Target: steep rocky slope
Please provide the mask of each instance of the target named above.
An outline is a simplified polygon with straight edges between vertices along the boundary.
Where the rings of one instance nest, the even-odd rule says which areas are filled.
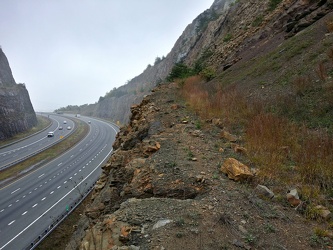
[[[24,84],[16,84],[14,79],[7,59],[1,48],[0,48],[0,140],[3,139],[8,138],[20,132],[26,131],[37,124],[37,118],[30,100],[29,94]]]
[[[235,162],[229,158],[234,158],[251,167],[252,173],[256,173],[256,166],[246,157],[246,150],[242,147],[243,137],[234,136],[225,131],[223,117],[203,122],[191,111],[179,95],[180,87],[175,83],[160,85],[138,105],[134,105],[131,109],[132,114],[129,124],[121,130],[114,145],[115,152],[103,168],[103,172],[93,192],[91,203],[87,207],[67,249],[242,249],[329,249],[333,247],[329,210],[323,210],[323,218],[317,217],[317,221],[305,219],[303,208],[294,206],[293,199],[297,201],[297,196],[287,196],[288,189],[277,189],[274,199],[269,190],[257,185],[257,180],[247,181],[240,184],[230,180],[225,173],[225,162]],[[195,20],[177,41],[174,49],[168,56],[176,62],[181,57],[187,65],[193,65],[206,50],[205,66],[214,68],[219,77],[208,84],[229,82],[231,77],[249,92],[249,97],[257,97],[269,99],[278,94],[290,91],[286,85],[273,84],[294,69],[294,76],[298,74],[300,69],[315,73],[312,67],[299,67],[310,62],[304,54],[311,54],[307,50],[322,51],[311,58],[322,57],[327,46],[332,46],[332,36],[326,28],[325,23],[332,22],[332,1],[298,1],[284,0],[274,9],[270,9],[270,1],[237,1],[228,8],[224,8],[226,1],[216,1],[210,10],[202,14],[197,20],[204,21],[200,35],[193,39],[200,26]],[[248,70],[260,55],[266,55],[277,63],[288,58],[288,62],[281,68],[267,68],[262,64]],[[311,46],[307,47],[302,46],[302,40],[311,38]],[[300,50],[295,57],[288,57],[289,50]],[[208,14],[218,10],[223,5],[223,10],[216,15]],[[296,35],[304,28],[306,36]],[[166,65],[167,57],[158,65]],[[187,50],[181,47],[189,45]]]

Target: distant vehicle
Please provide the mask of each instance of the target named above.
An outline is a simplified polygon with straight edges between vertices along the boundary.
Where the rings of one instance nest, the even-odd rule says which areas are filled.
[[[91,121],[88,121],[89,124],[91,124]]]
[[[62,123],[67,124],[67,121],[66,120]]]
[[[61,126],[60,125],[59,130],[63,130],[63,127]]]
[[[80,114],[76,114],[76,117],[79,118],[80,118]]]
[[[71,130],[71,127],[69,126],[68,125],[67,130]]]
[[[54,137],[54,132],[48,132],[47,138],[48,137]]]

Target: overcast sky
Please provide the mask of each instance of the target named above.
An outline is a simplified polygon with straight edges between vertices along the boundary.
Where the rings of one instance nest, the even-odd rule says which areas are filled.
[[[174,44],[185,28],[189,24],[201,13],[212,5],[213,0],[0,0],[0,44],[7,57],[15,79],[17,83],[25,83],[29,92],[35,111],[52,111],[57,108],[69,105],[78,105],[94,103],[107,92],[114,88],[123,85],[129,80],[142,73],[149,63],[153,65],[156,57],[166,56],[171,50]]]

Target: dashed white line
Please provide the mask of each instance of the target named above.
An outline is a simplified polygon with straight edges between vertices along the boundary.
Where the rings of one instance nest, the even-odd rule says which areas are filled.
[[[75,173],[74,176],[78,174],[76,173]]]
[[[71,155],[70,158],[74,157],[74,155]]]
[[[62,164],[63,163],[59,163],[58,166],[61,166]]]
[[[68,183],[66,182],[68,181],[64,181],[64,184]]]
[[[27,196],[25,195],[21,198],[25,198]]]
[[[45,175],[43,174],[37,177],[40,178]]]
[[[37,188],[33,189],[36,190],[37,190]]]
[[[42,187],[42,183],[41,185],[38,186],[41,187]]]
[[[24,213],[21,214],[24,215],[28,212],[26,210]]]
[[[33,192],[31,191],[28,193],[31,194]]]
[[[1,211],[0,209],[0,213],[4,211],[4,209],[2,209]]]
[[[58,186],[57,189],[61,188],[61,186]]]
[[[79,169],[79,172],[81,172],[81,169]]]
[[[37,203],[32,206],[33,208],[37,206],[38,204]]]
[[[53,194],[54,192],[55,191],[51,191],[50,194]]]
[[[41,201],[43,201],[47,198],[45,197],[41,199],[43,200]]]
[[[7,225],[12,225],[15,221],[14,219],[13,221],[12,221]]]
[[[16,200],[16,203],[20,201],[18,200]]]
[[[12,205],[13,204],[9,204],[8,207],[11,207]]]
[[[12,194],[18,191],[19,190],[21,189],[19,188],[15,190],[10,193]]]

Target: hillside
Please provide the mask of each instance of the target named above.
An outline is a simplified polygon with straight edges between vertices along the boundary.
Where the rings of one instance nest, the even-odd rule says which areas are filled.
[[[140,104],[131,106],[131,116],[129,124],[121,129],[114,144],[114,153],[106,165],[80,220],[75,226],[76,230],[66,249],[285,249],[329,249],[333,247],[332,217],[332,178],[333,142],[332,137],[333,101],[332,62],[333,26],[332,1],[239,1],[233,2],[217,0],[210,10],[206,11],[189,25],[165,60],[183,55],[180,61],[175,60],[168,73],[170,82],[161,82]],[[68,240],[62,232],[52,236],[53,243]],[[190,36],[192,46],[185,48]]]
[[[24,84],[16,84],[14,79],[6,56],[0,47],[0,140],[12,137],[13,136],[18,133],[23,132],[31,128],[37,124],[37,118],[30,100],[29,94]]]

